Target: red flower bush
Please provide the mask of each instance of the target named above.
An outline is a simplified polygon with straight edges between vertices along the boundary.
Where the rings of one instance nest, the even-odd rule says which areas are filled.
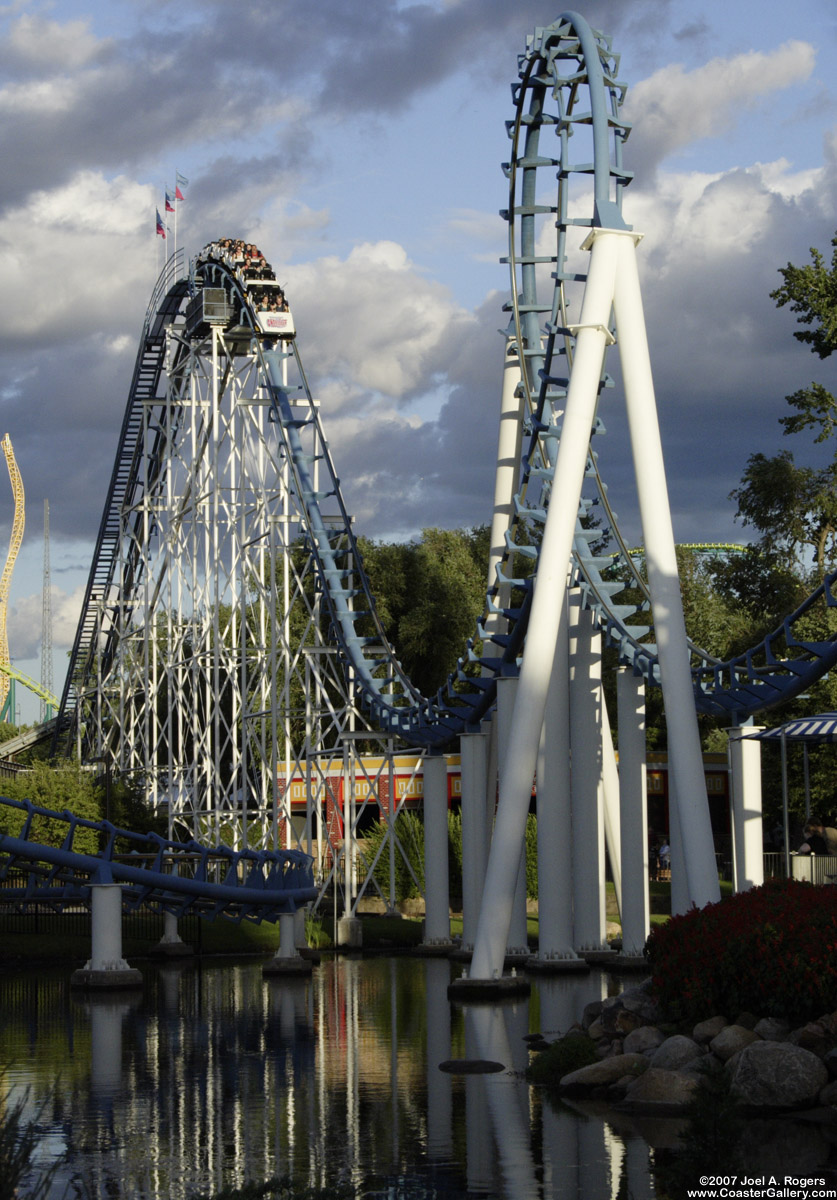
[[[699,1020],[719,1013],[733,1020],[741,1011],[784,1019],[796,1025],[837,1009],[837,886],[817,886],[791,880],[771,880],[762,887],[751,889],[700,910],[695,909],[653,929],[646,947],[654,988],[665,1013],[674,1020]]]

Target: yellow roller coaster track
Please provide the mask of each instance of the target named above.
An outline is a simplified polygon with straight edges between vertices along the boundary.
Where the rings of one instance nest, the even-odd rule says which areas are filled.
[[[4,704],[10,687],[10,661],[7,630],[7,614],[11,580],[16,559],[22,543],[25,521],[24,491],[21,477],[15,458],[10,437],[7,432],[1,443],[8,469],[15,503],[14,517],[8,554],[0,581],[0,708]]]

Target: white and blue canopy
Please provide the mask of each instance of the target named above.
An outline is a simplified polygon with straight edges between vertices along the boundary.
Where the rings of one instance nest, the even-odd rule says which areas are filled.
[[[837,712],[829,712],[807,717],[796,718],[776,727],[742,735],[748,738],[779,741],[783,739],[787,741],[801,742],[807,744],[837,742]]]

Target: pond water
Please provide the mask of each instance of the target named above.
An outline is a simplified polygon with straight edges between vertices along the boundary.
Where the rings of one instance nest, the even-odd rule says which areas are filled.
[[[146,983],[141,993],[89,997],[70,990],[66,968],[5,974],[0,980],[1,1052],[12,1099],[25,1094],[41,1129],[40,1163],[62,1162],[50,1196],[73,1195],[74,1180],[86,1197],[117,1196],[175,1200],[251,1180],[290,1175],[301,1188],[350,1182],[365,1197],[480,1197],[484,1200],[615,1200],[617,1195],[646,1200],[654,1195],[647,1144],[633,1126],[615,1127],[598,1113],[552,1104],[521,1078],[530,1056],[524,1036],[533,1031],[553,1036],[579,1018],[586,1003],[621,990],[620,981],[598,970],[582,976],[533,979],[531,997],[499,1004],[451,1005],[446,987],[462,970],[447,960],[400,957],[326,957],[307,980],[262,979],[262,960],[208,960],[180,965],[141,965]],[[459,1074],[438,1070],[444,1060],[468,1058],[499,1061],[506,1069],[494,1074]]]

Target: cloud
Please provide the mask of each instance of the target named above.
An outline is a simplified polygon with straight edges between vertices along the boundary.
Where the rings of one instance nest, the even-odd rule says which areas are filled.
[[[12,655],[15,661],[22,661],[41,658],[41,626],[43,593],[39,591],[19,598],[10,606],[7,619],[7,631]],[[52,618],[52,635],[54,648],[59,649],[72,646],[84,595],[84,587],[77,587],[69,594],[53,584],[50,590]]]
[[[468,336],[469,316],[456,306],[445,287],[425,277],[410,260],[403,246],[388,241],[356,245],[345,260],[333,255],[283,269],[298,328],[315,355],[315,369],[319,378],[335,375],[352,380],[358,387],[381,393],[398,400],[429,388],[434,375],[445,371],[457,340]]]
[[[634,125],[625,149],[625,164],[636,173],[638,188],[656,186],[656,169],[667,157],[703,138],[716,137],[734,126],[740,110],[752,107],[777,90],[809,79],[814,67],[815,50],[809,43],[792,40],[771,53],[751,52],[726,59],[718,58],[688,72],[680,63],[669,64],[629,89],[623,110],[624,117]]]

